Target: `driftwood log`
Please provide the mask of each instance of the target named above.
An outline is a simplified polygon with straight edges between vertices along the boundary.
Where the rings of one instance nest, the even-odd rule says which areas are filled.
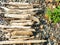
[[[10,34],[13,36],[16,35],[20,36],[18,35],[32,35],[34,34],[30,31],[14,31]]]
[[[25,15],[25,14],[23,14],[21,15],[21,14],[5,14],[5,17],[12,17],[12,18],[25,18],[30,16],[30,14],[27,14]],[[22,16],[23,15],[23,16]]]
[[[32,20],[11,20],[10,23],[21,23],[28,22],[32,22]]]
[[[4,25],[0,25],[0,28],[31,28],[31,26],[9,26],[11,25],[8,26]]]
[[[37,43],[46,42],[46,40],[31,40],[21,41],[17,40],[19,41],[1,41],[0,44],[15,44],[26,43]]]
[[[16,28],[10,29],[12,28],[6,28],[8,29],[4,29],[2,30],[6,32],[13,31],[31,31],[35,32],[35,29],[29,28],[19,28],[21,29]]]
[[[25,22],[27,23],[12,23],[9,25],[16,26],[21,26],[28,25],[32,25],[34,23],[30,22]]]

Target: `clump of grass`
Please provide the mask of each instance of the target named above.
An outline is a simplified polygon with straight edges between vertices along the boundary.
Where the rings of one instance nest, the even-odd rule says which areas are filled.
[[[58,6],[52,10],[49,8],[47,8],[46,13],[48,15],[49,19],[50,22],[50,19],[53,23],[57,23],[60,22],[60,6]]]

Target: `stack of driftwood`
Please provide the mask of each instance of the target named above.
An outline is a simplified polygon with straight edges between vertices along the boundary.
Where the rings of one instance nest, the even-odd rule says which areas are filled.
[[[3,20],[7,21],[7,24],[5,25],[0,25],[1,30],[7,33],[3,35],[5,36],[5,39],[6,37],[9,41],[14,41],[27,40],[32,40],[36,37],[34,36],[33,32],[36,32],[35,28],[34,30],[32,26],[36,21],[36,23],[40,23],[39,19],[36,17],[35,17],[37,9],[38,10],[40,9],[38,8],[33,8],[33,4],[25,3],[20,3],[14,2],[16,3],[11,2],[3,5],[7,7],[0,7],[3,8],[5,12],[2,13],[4,13],[4,17]],[[45,40],[43,41],[39,41],[41,42],[45,42]],[[12,42],[14,43],[18,43],[20,42]],[[2,41],[1,45],[3,43]],[[8,44],[7,41],[6,44]],[[27,42],[29,43],[30,41]],[[37,42],[39,42],[38,40]],[[11,43],[13,43],[11,42],[9,42]],[[35,41],[33,41],[33,42],[34,42]],[[5,44],[5,43],[4,42],[4,44]]]
[[[31,28],[31,25],[33,25],[34,22],[39,22],[39,19],[35,17],[34,17],[35,14],[31,14],[31,13],[34,13],[33,11],[36,9],[33,9],[33,7],[32,4],[28,4],[28,3],[20,3],[20,4],[19,3],[9,3],[9,5],[6,5],[10,7],[7,7],[7,9],[6,9],[6,13],[4,14],[5,19],[8,18],[8,20],[9,22],[8,22],[9,24],[8,25],[3,25],[2,28],[5,28],[5,29],[3,29],[3,30],[8,32],[7,35],[5,35],[9,37],[9,40],[26,40],[26,39],[31,39],[31,38],[34,38],[33,33],[35,31],[35,29]],[[9,35],[9,36],[8,35]],[[31,35],[32,35],[32,36]],[[31,37],[30,37],[31,36]]]

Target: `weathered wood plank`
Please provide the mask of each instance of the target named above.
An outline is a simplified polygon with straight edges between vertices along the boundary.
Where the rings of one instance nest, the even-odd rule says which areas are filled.
[[[10,6],[8,7],[13,6],[10,8],[14,7],[17,8],[15,7],[19,8],[17,7],[22,8],[31,8],[34,7],[30,4],[28,3],[21,3],[17,2],[19,3],[15,2],[13,3],[11,2],[7,4],[3,4],[8,6]]]
[[[29,40],[34,38],[20,38],[18,39],[9,39],[9,41],[13,41],[24,40]]]
[[[8,8],[4,10],[6,10],[6,13],[9,13],[14,14],[12,13],[19,14],[24,13],[25,14],[30,13],[31,15],[31,13],[35,14],[37,13],[32,11],[39,10],[41,9],[37,8],[31,9],[33,8],[29,9],[23,9],[25,10],[17,8],[11,9],[13,8]],[[10,10],[7,10],[8,9]]]
[[[10,2],[8,3],[3,3],[3,5],[19,5],[20,6],[21,5],[26,6],[30,6],[32,4],[26,3],[14,2],[15,3],[11,2]]]
[[[9,39],[9,41],[13,41],[24,40],[28,40],[30,38],[18,38],[20,39],[17,38],[15,39]]]
[[[34,31],[35,33],[35,29],[29,28],[31,29],[26,29],[26,28],[24,29],[20,28],[22,29],[18,29],[14,28],[15,29],[3,29],[4,32],[8,32],[15,31]]]
[[[27,14],[25,15],[23,14],[22,15],[20,14],[18,15],[18,14],[6,14],[4,15],[5,17],[12,17],[12,18],[26,18],[30,16],[30,14]],[[23,15],[23,16],[22,16]]]
[[[24,23],[10,23],[11,26],[21,26],[28,25],[32,25],[34,23],[32,22],[28,22]]]
[[[11,39],[18,38],[30,38],[30,39],[34,38],[34,36],[30,36],[32,37],[28,36],[24,35],[26,36],[11,36]]]
[[[8,7],[8,8],[13,9],[19,8],[20,9],[29,9],[33,7],[29,6],[25,6],[13,7],[14,6],[10,7],[12,6]]]
[[[18,23],[29,22],[33,22],[30,20],[11,20],[10,23]]]
[[[15,36],[19,35],[17,36],[24,35],[32,35],[34,34],[30,31],[15,31],[11,32],[11,34],[12,36],[17,35]]]
[[[41,4],[33,4],[33,6],[39,6]]]
[[[27,20],[25,19],[30,20],[26,18],[28,18],[29,17],[25,18],[16,18],[6,17],[2,19],[9,21],[14,20]]]
[[[19,37],[13,37],[8,40],[15,40],[13,41],[18,40],[29,40],[34,39],[34,36],[30,37],[21,37],[17,36]]]
[[[4,25],[0,25],[0,28],[28,28],[28,29],[32,27],[30,26],[9,26],[11,25],[8,26]]]
[[[15,44],[26,43],[37,43],[46,42],[46,40],[28,40],[24,41],[20,40],[22,41],[19,40],[17,41],[0,41],[0,44]]]
[[[11,36],[11,38],[18,38],[16,37],[23,38],[29,38],[31,36]]]
[[[36,10],[40,10],[41,9],[37,8],[25,9],[23,10],[22,8],[22,10],[18,8],[19,9],[11,9],[7,8],[10,10],[7,11],[12,11],[16,12],[14,11],[25,12],[32,12]]]

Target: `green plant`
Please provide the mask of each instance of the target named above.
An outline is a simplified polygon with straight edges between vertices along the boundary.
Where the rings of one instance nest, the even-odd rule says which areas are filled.
[[[49,8],[47,8],[46,14],[47,14],[49,18],[49,22],[50,20],[54,23],[56,23],[60,22],[60,6],[57,6],[57,8],[55,8],[52,10]]]
[[[58,2],[60,1],[60,0],[54,0]]]

